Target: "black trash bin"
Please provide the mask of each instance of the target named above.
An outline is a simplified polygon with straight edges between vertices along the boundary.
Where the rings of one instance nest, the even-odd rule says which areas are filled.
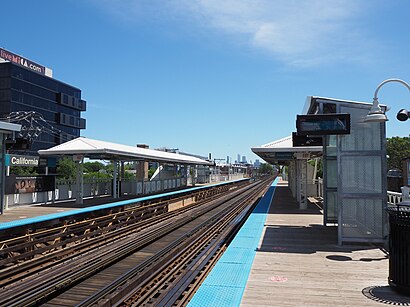
[[[390,226],[389,247],[389,275],[388,279],[389,285],[399,292],[410,296],[410,205],[396,205],[398,206],[388,208]]]

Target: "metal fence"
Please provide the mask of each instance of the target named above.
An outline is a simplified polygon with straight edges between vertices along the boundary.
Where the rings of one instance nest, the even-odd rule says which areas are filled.
[[[56,187],[54,191],[19,194],[13,194],[5,195],[4,203],[6,208],[14,206],[70,200],[76,199],[77,193],[77,186],[75,181],[60,180],[56,182]],[[176,189],[187,186],[187,179],[179,177],[175,178],[149,181],[123,180],[119,182],[119,195],[146,195]],[[112,195],[113,182],[112,179],[101,179],[93,178],[91,179],[84,179],[83,188],[83,198],[88,198]]]
[[[22,205],[26,205],[42,203],[47,203],[70,200],[74,200],[77,195],[77,186],[75,181],[57,180],[55,190],[47,192],[40,192],[21,194],[12,194],[6,195],[4,200],[5,208]],[[138,181],[132,179],[126,180],[121,180],[118,185],[119,187],[119,195],[134,195],[139,196],[170,191],[192,185],[192,178],[179,177],[165,179]],[[92,179],[84,179],[83,186],[83,198],[88,198],[112,195],[113,183],[111,179],[90,178]],[[195,184],[202,183],[217,182],[240,179],[243,178],[243,174],[235,174],[228,177],[222,176],[210,178],[211,177],[195,179]]]

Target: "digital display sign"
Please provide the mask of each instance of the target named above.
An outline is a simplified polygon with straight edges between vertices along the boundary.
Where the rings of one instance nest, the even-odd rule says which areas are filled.
[[[297,135],[301,136],[304,135],[329,135],[346,134],[350,134],[350,114],[346,113],[340,113],[336,114],[325,114],[303,115],[297,115],[296,125],[297,131]]]
[[[323,146],[323,140],[322,136],[316,136],[310,137],[306,135],[299,135],[295,132],[292,132],[292,143],[293,147],[312,146]]]

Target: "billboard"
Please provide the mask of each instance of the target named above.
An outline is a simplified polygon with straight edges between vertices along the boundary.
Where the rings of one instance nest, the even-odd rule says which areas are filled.
[[[50,72],[51,74],[51,69],[36,63],[16,54],[2,48],[0,48],[0,58],[13,63],[19,65],[36,72],[51,77]]]
[[[44,175],[40,176],[21,176],[11,175],[5,177],[5,194],[18,194],[38,192],[51,191],[55,189],[55,176],[48,176]]]

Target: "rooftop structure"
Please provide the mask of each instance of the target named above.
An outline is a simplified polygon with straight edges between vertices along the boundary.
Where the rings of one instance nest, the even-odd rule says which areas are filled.
[[[86,103],[81,97],[81,90],[77,88],[52,78],[52,70],[6,50],[0,48],[0,116],[3,120],[23,125],[22,129],[15,137],[20,140],[26,140],[32,147],[23,151],[27,153],[36,154],[37,150],[49,148],[80,136],[80,130],[86,128],[86,121],[81,116],[81,112],[86,110]],[[11,152],[22,151],[22,148],[10,147]]]

